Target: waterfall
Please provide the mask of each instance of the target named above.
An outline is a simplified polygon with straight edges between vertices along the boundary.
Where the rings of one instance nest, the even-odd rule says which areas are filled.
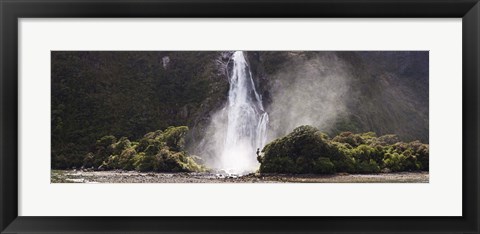
[[[258,163],[256,159],[256,152],[257,148],[262,149],[266,143],[266,131],[269,119],[267,112],[265,112],[260,95],[256,91],[251,72],[242,51],[236,51],[231,58],[231,62],[233,62],[233,67],[229,75],[229,82],[230,84],[228,96],[228,104],[225,110],[227,114],[226,134],[224,140],[223,151],[221,155],[221,168],[227,171],[237,173],[242,173],[252,171],[258,167]]]

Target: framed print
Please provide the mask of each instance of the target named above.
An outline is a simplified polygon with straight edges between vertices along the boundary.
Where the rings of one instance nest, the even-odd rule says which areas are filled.
[[[87,1],[6,1],[1,1],[1,164],[1,233],[152,233],[261,232],[318,233],[355,232],[418,233],[426,232],[478,233],[478,108],[479,6],[477,1],[284,1]]]

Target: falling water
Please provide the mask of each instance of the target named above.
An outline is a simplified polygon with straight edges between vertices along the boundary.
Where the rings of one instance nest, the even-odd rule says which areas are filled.
[[[224,141],[223,152],[221,156],[222,168],[230,172],[241,173],[251,171],[255,169],[258,165],[256,158],[256,152],[257,148],[263,148],[266,142],[266,129],[269,121],[268,116],[263,107],[261,97],[256,91],[251,72],[242,51],[237,51],[232,56],[233,67],[229,77],[230,87],[228,97],[227,114],[226,137]]]

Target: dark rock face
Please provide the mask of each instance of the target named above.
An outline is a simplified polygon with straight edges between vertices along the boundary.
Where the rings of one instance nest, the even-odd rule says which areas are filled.
[[[274,51],[276,52],[248,52],[248,57],[260,91],[271,118],[271,139],[284,135],[297,126],[304,124],[316,126],[321,130],[333,135],[343,131],[364,132],[373,131],[380,135],[387,134],[396,134],[403,140],[420,140],[428,143],[429,105],[429,56],[427,51],[410,52],[406,51],[366,52],[304,52],[300,51],[290,52]]]
[[[358,58],[350,61],[355,72],[358,76],[354,78],[355,86],[359,88],[354,91],[355,98],[350,100],[349,105],[352,115],[355,115],[359,124],[360,131],[373,131],[379,134],[397,134],[402,140],[420,140],[428,143],[429,109],[429,61],[428,52],[360,52],[355,54]]]

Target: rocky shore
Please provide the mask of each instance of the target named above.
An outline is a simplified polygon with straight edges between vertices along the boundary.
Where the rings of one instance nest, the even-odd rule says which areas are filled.
[[[390,173],[368,174],[346,174],[324,175],[304,175],[282,174],[261,174],[253,173],[245,175],[239,175],[223,173],[147,173],[132,171],[124,171],[120,170],[110,171],[63,170],[52,170],[51,175],[51,183],[429,183],[429,176],[428,172],[412,172]]]

